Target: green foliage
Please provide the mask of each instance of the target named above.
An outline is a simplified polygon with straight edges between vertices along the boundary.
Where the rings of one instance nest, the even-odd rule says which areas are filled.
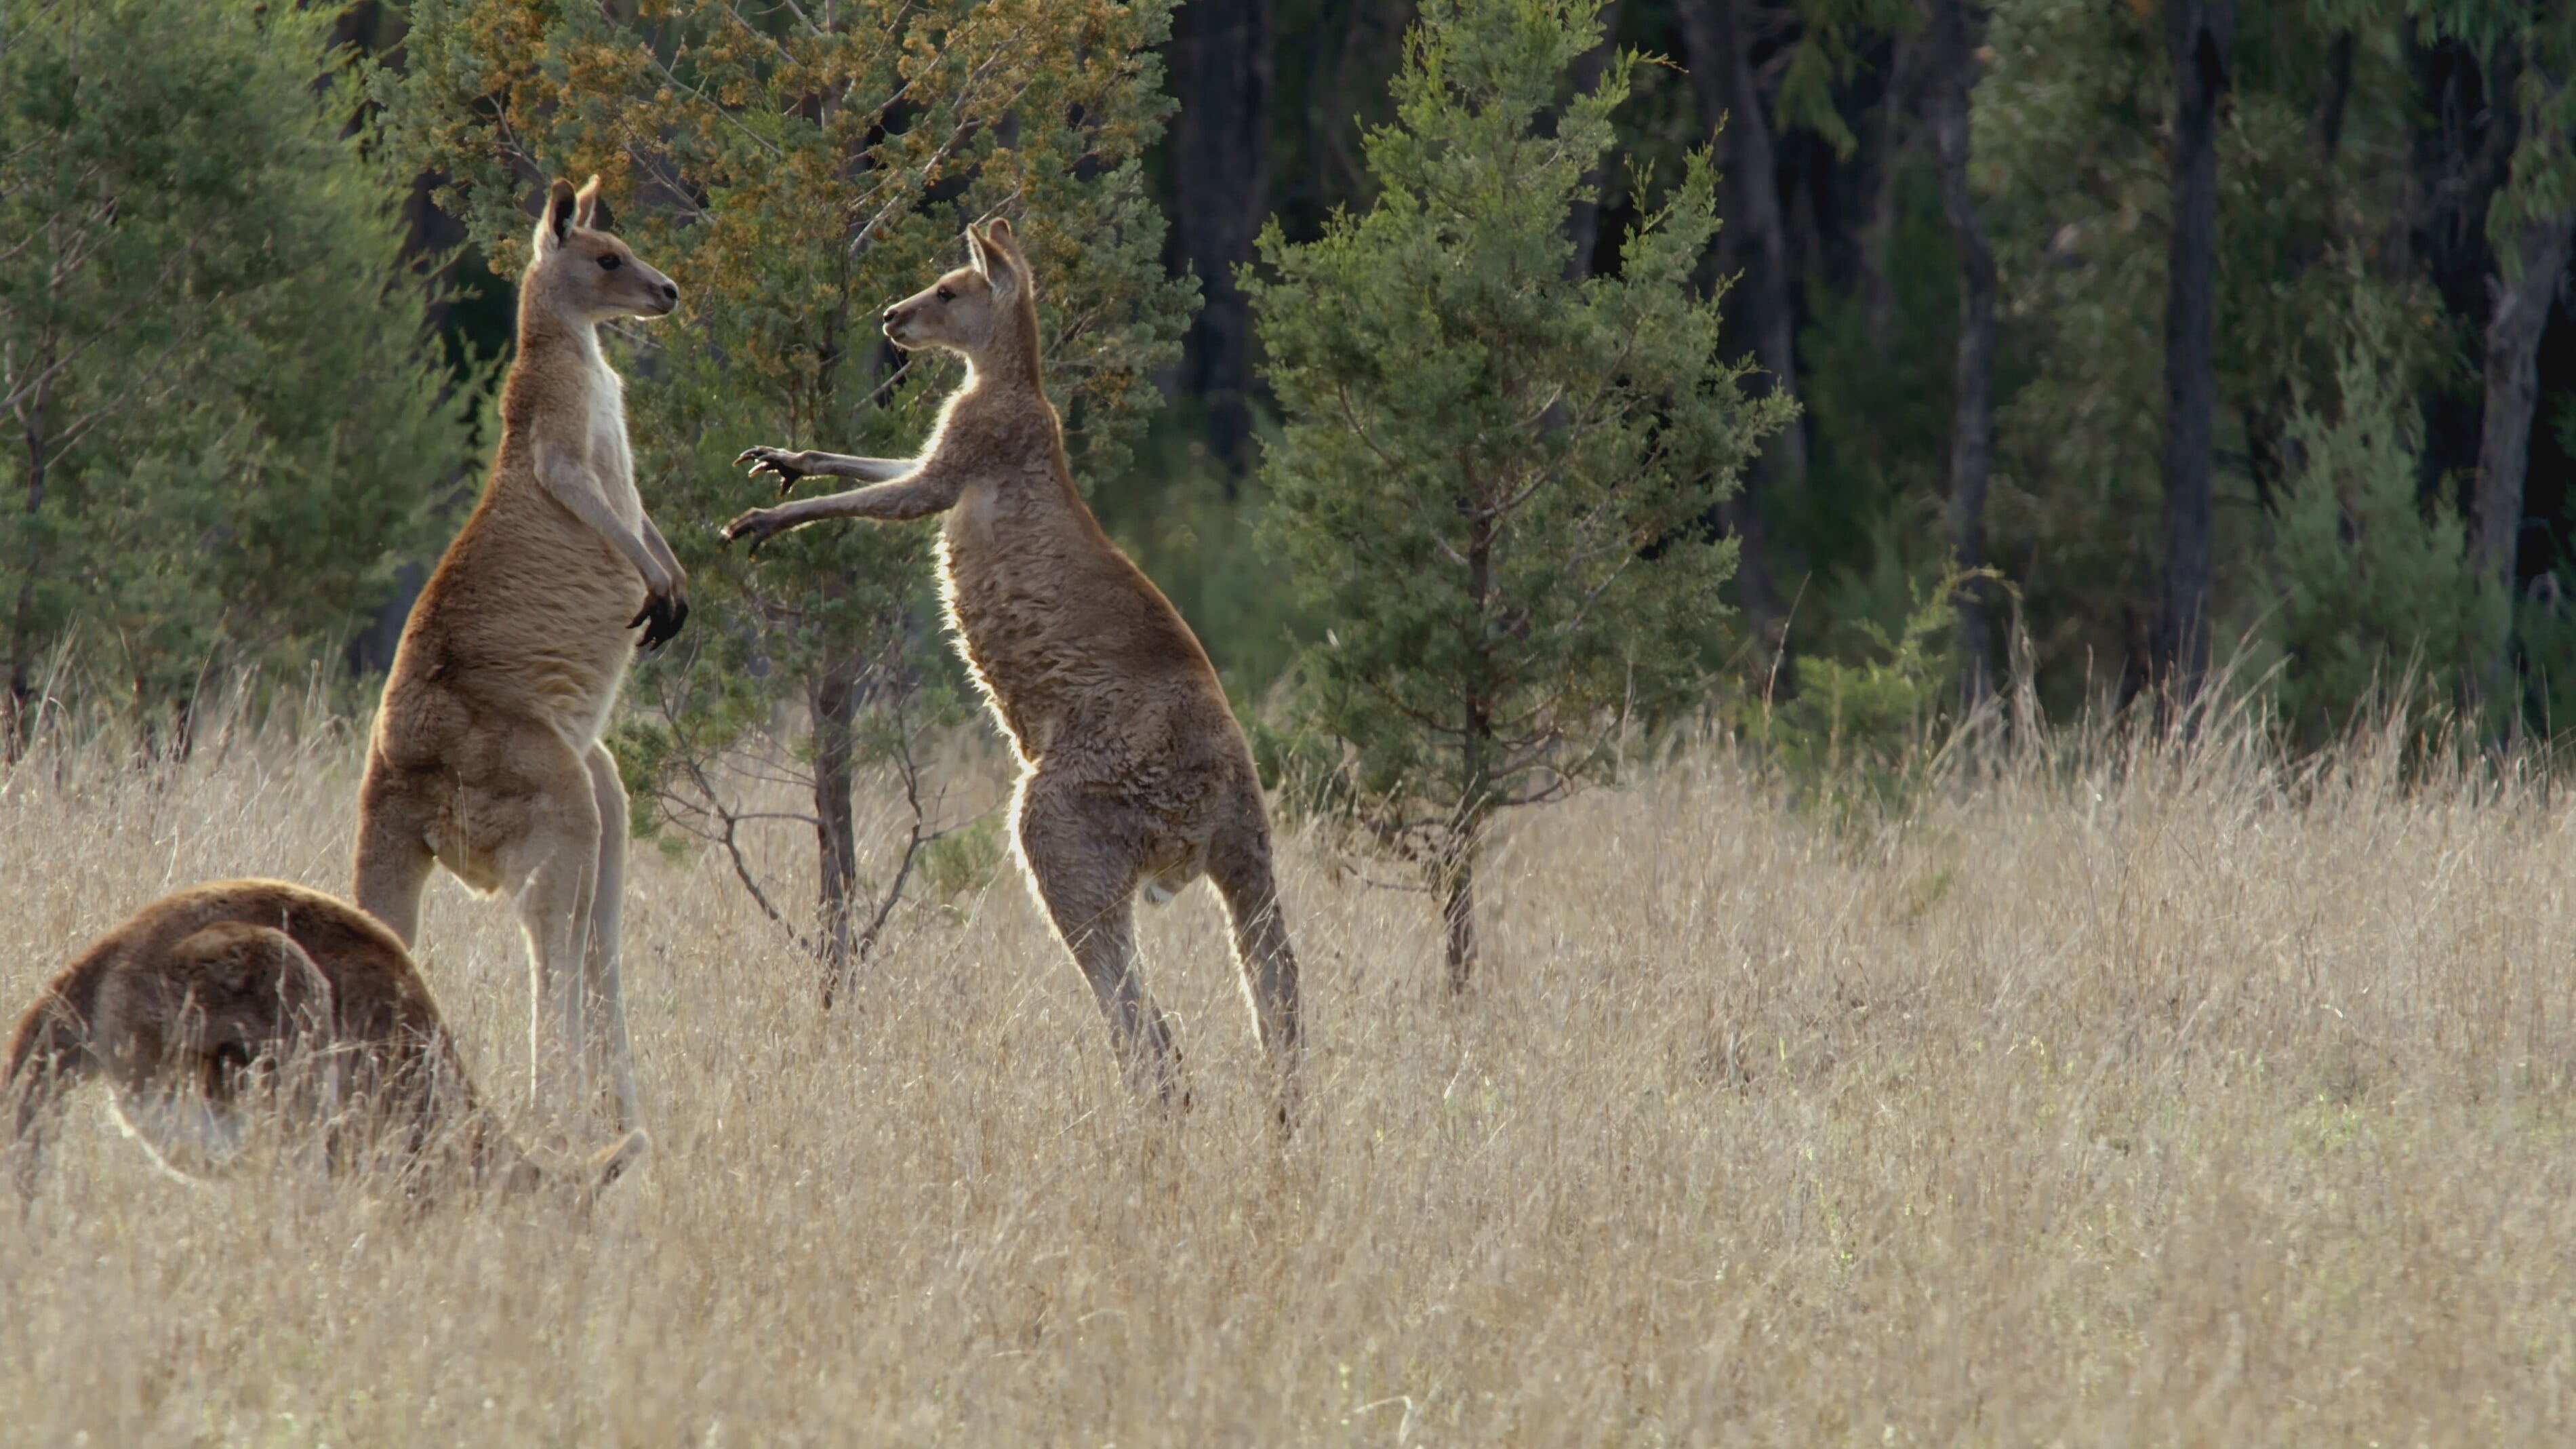
[[[1875,646],[1869,635],[1847,635],[1846,621],[1901,631],[1922,586],[1950,566],[1954,552],[1947,515],[1958,308],[1957,259],[1927,158],[1901,167],[1887,267],[1893,303],[1882,329],[1874,326],[1863,297],[1820,296],[1798,340],[1804,371],[1800,398],[1811,442],[1809,469],[1798,487],[1776,497],[1769,518],[1778,547],[1788,556],[1813,561],[1809,580],[1791,620],[1793,649],[1836,657],[1865,657]]]
[[[1946,708],[1956,692],[1957,669],[1949,647],[1955,636],[1954,599],[1959,588],[1988,571],[1952,572],[1912,588],[1910,607],[1894,631],[1861,617],[1848,626],[1853,639],[1834,655],[1802,660],[1799,688],[1791,697],[1746,700],[1739,708],[1745,739],[1796,786],[1802,800],[1844,828],[1904,814],[1933,778]]]
[[[1248,716],[1293,663],[1300,637],[1313,634],[1293,602],[1285,566],[1258,543],[1260,522],[1270,502],[1258,478],[1235,478],[1213,461],[1201,441],[1204,411],[1185,397],[1157,416],[1131,467],[1101,483],[1091,502],[1104,528],[1170,598],[1206,647],[1240,714]]]
[[[203,684],[248,669],[300,665],[385,597],[394,564],[423,545],[428,505],[463,465],[470,391],[456,389],[425,339],[426,290],[398,257],[404,184],[363,155],[368,129],[349,130],[363,74],[328,54],[328,13],[240,0],[55,0],[0,8],[0,383],[8,446],[0,448],[0,590],[14,699],[32,712],[51,657],[69,650],[82,693],[181,721]]]
[[[2518,274],[2521,263],[2516,241],[2525,224],[2576,210],[2576,7],[2539,0],[2407,0],[2405,15],[2429,35],[2458,39],[2482,56],[2515,55],[2521,64],[2510,94],[2497,99],[2514,112],[2515,145],[2509,161],[2509,178],[2488,210],[2487,231],[2508,277]]]
[[[1493,810],[1547,799],[1612,767],[1624,728],[1697,701],[1702,653],[1735,552],[1705,524],[1762,437],[1782,424],[1786,406],[1744,398],[1738,369],[1717,361],[1718,306],[1691,284],[1714,227],[1712,170],[1694,156],[1678,188],[1627,232],[1619,275],[1566,282],[1564,223],[1582,176],[1605,152],[1635,57],[1620,56],[1593,93],[1558,104],[1569,64],[1599,37],[1588,0],[1446,0],[1425,6],[1395,86],[1399,118],[1367,141],[1378,200],[1299,246],[1268,230],[1251,294],[1286,426],[1264,459],[1273,501],[1264,534],[1287,559],[1303,605],[1326,632],[1302,657],[1286,755],[1332,762],[1329,792],[1373,838],[1446,877],[1464,872]]]
[[[1796,6],[1803,29],[1800,43],[1791,49],[1780,82],[1777,119],[1782,130],[1803,125],[1825,137],[1839,156],[1849,157],[1858,141],[1835,103],[1834,86],[1850,81],[1860,68],[1859,40],[1871,32],[1907,34],[1921,29],[1921,16],[1907,0],[1797,0]]]
[[[2280,511],[2275,548],[2281,597],[2265,621],[2268,643],[2279,654],[2278,707],[2293,740],[2310,748],[2332,742],[2358,721],[2378,720],[2392,707],[2409,710],[2418,733],[2472,704],[2484,671],[2500,658],[2508,619],[2505,592],[2469,558],[2467,533],[2452,510],[2437,500],[2429,513],[2418,503],[2415,411],[2396,319],[2387,307],[2364,308],[2340,348],[2334,371],[2336,406],[2328,413],[2303,394],[2292,410],[2289,434],[2304,463]]]
[[[2540,740],[2552,743],[2554,757],[2563,762],[2569,757],[2562,740],[2576,724],[2576,602],[2565,573],[2553,573],[2536,579],[2529,592],[2513,600],[2513,642],[2523,684],[2522,721]]]
[[[1569,105],[1563,55],[1593,34],[1582,5],[1448,2],[1397,55],[1407,7],[1281,4],[1272,49],[1273,344],[1287,420],[1263,479],[1233,480],[1192,457],[1193,401],[1162,414],[1153,386],[1190,304],[1148,197],[1167,0],[892,0],[745,7],[712,0],[417,0],[364,33],[400,49],[401,77],[324,56],[330,13],[268,0],[21,0],[0,19],[0,603],[13,690],[86,700],[131,704],[148,737],[191,713],[203,680],[300,673],[436,546],[424,505],[456,494],[480,360],[452,382],[421,338],[423,274],[396,254],[395,204],[423,170],[503,275],[519,263],[538,175],[603,171],[623,230],[686,289],[681,318],[618,333],[644,493],[693,573],[697,624],[638,676],[618,742],[647,826],[671,827],[674,788],[739,745],[820,789],[895,760],[889,720],[934,729],[961,677],[935,639],[927,528],[851,526],[785,537],[750,568],[704,527],[763,497],[730,463],[749,441],[898,454],[922,439],[954,366],[886,350],[874,314],[952,261],[967,217],[1011,213],[1042,268],[1052,383],[1104,521],[1199,628],[1240,706],[1293,679],[1301,700],[1255,731],[1265,755],[1354,821],[1411,823],[1410,849],[1467,822],[1424,801],[1522,798],[1606,767],[1607,723],[1704,702],[1693,670],[1723,653],[1699,590],[1727,566],[1686,515],[1728,472],[1689,461],[1658,400],[1596,428],[1573,400],[1615,342],[1631,349],[1617,397],[1660,397],[1701,341],[1642,300],[1693,242],[1705,121],[1682,68],[1640,55]],[[2409,593],[2448,590],[2450,515],[2398,506],[2408,418],[2429,406],[2446,461],[2473,427],[2479,315],[2431,300],[2414,231],[2451,181],[2494,199],[2481,220],[2509,272],[2520,227],[2576,203],[2576,6],[2512,0],[2242,0],[2220,154],[2216,630],[2278,649],[2285,726],[2314,742],[2417,664],[2418,702],[2450,708],[2500,651],[2519,669],[2526,720],[2549,729],[2576,709],[2576,570],[2562,558],[2516,602],[2510,651]],[[2093,0],[1996,0],[1975,92],[1973,187],[2001,267],[1997,445],[1986,549],[2021,589],[2042,700],[2061,715],[2109,694],[2156,597],[2169,75],[2158,6]],[[1863,126],[1864,68],[1919,25],[1900,0],[1795,0],[1760,28],[1757,85],[1777,125],[1810,466],[1761,500],[1794,654],[1766,738],[1782,759],[1842,759],[1866,777],[1914,747],[1914,723],[1865,724],[1946,559],[1956,263],[1915,112]],[[2453,41],[2482,83],[2496,147],[2439,187],[2414,174],[2433,126],[2420,45]],[[1646,221],[1629,265],[1594,285],[1552,279],[1561,203],[1590,166],[1609,233]],[[1522,480],[1563,474],[1501,527],[1486,602],[1469,602],[1466,515]],[[1470,702],[1517,722],[1480,759],[1520,781],[1467,787]],[[2542,352],[2541,425],[2576,441],[2557,337]],[[1827,280],[1884,275],[1894,307],[1875,316]],[[1610,561],[1634,560],[1574,629],[1552,633]],[[1672,34],[1669,6],[1627,6],[1632,38]],[[832,731],[807,730],[830,700],[861,702]],[[1630,456],[1655,467],[1600,509]],[[506,337],[505,286],[474,329]],[[1892,166],[1893,237],[1875,230]],[[2380,394],[2356,410],[2353,369]]]
[[[945,903],[986,888],[1002,870],[1008,850],[999,815],[989,814],[938,835],[924,844],[918,866],[926,898]]]
[[[973,218],[1010,213],[1038,272],[1047,377],[1080,472],[1116,470],[1158,398],[1149,376],[1174,358],[1195,285],[1162,274],[1162,220],[1143,194],[1138,158],[1166,115],[1153,46],[1168,32],[1168,4],[1086,0],[938,0],[745,9],[710,0],[668,0],[617,9],[533,0],[417,0],[408,82],[385,90],[410,156],[452,179],[444,197],[504,269],[520,264],[533,176],[602,174],[621,235],[682,286],[681,314],[625,344],[629,416],[641,489],[687,568],[700,613],[682,648],[640,672],[637,688],[667,739],[628,731],[639,757],[704,763],[798,697],[818,722],[855,699],[861,718],[822,729],[797,755],[812,764],[819,816],[846,810],[850,771],[867,761],[866,734],[900,708],[908,730],[937,724],[919,689],[945,665],[929,588],[931,525],[817,527],[777,539],[755,564],[720,547],[709,525],[763,498],[732,460],[754,442],[899,457],[919,448],[960,371],[949,360],[896,353],[878,335],[879,312],[964,260],[959,231]]]
[[[2025,595],[2042,695],[2063,710],[2116,680],[2156,595],[2163,419],[2162,338],[2170,180],[2162,139],[2172,88],[2160,9],[2072,0],[2007,0],[1995,7],[1989,34],[1997,59],[1975,94],[1975,181],[2001,270],[1999,379],[2022,379],[1999,399],[1988,556],[2009,562]],[[2334,29],[2304,4],[2240,8],[2229,111],[2219,134],[2216,605],[2221,638],[2248,629],[2276,596],[2263,554],[2265,513],[2285,471],[2287,413],[2294,396],[2327,388],[2344,320],[2388,282],[2330,259],[2376,242],[2404,204],[2407,93],[2393,29],[2375,30],[2357,47],[2347,117],[2333,158],[2321,156],[2315,126]]]

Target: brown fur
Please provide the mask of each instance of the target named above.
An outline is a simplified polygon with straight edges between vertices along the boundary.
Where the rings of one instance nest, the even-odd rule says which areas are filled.
[[[1290,1090],[1300,1049],[1298,968],[1278,908],[1266,809],[1245,739],[1200,643],[1160,591],[1108,539],[1075,490],[1057,416],[1041,388],[1034,280],[1006,221],[967,235],[974,262],[885,313],[885,333],[901,347],[939,347],[964,355],[971,369],[919,459],[893,461],[755,447],[743,459],[789,486],[808,473],[860,478],[875,486],[743,513],[724,532],[757,545],[781,531],[826,518],[910,519],[945,512],[939,563],[949,620],[968,664],[1024,764],[1013,806],[1014,837],[1029,884],[1096,992],[1139,1087],[1167,1098],[1176,1090],[1178,1062],[1164,1021],[1143,993],[1134,961],[1133,898],[1140,887],[1165,895],[1204,873],[1216,884],[1233,921],[1237,961],[1261,1038]]]
[[[635,493],[618,377],[598,350],[596,324],[622,316],[663,316],[676,305],[677,289],[607,232],[594,178],[578,193],[556,180],[521,287],[517,353],[502,393],[503,431],[486,493],[430,579],[407,624],[382,698],[362,787],[355,899],[409,945],[416,940],[419,901],[433,862],[445,866],[473,890],[515,892],[533,959],[532,1083],[541,1107],[561,1114],[587,1109],[592,1032],[605,1038],[621,1127],[638,1117],[620,987],[619,928],[628,802],[602,736],[635,649],[626,631],[643,623],[648,647],[676,633],[686,615],[685,576]]]
[[[31,1190],[50,1109],[86,1078],[107,1078],[130,1130],[175,1170],[221,1162],[206,1136],[236,1133],[263,1077],[275,1088],[268,1097],[301,1126],[322,1129],[335,1165],[364,1148],[392,1148],[395,1163],[421,1186],[458,1167],[474,1182],[521,1190],[543,1175],[499,1130],[479,1103],[430,992],[400,942],[376,920],[334,898],[277,880],[232,880],[197,886],[152,902],[92,945],[54,979],[18,1024],[9,1052],[5,1091],[14,1101],[21,1188]],[[641,1134],[633,1134],[589,1165],[588,1180],[604,1185],[644,1150]]]

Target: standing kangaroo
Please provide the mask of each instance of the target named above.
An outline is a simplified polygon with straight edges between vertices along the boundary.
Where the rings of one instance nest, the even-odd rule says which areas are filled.
[[[434,861],[478,892],[515,892],[533,963],[532,1085],[541,1110],[567,1115],[590,1108],[590,1029],[604,1033],[621,1127],[639,1116],[620,986],[620,916],[628,801],[602,735],[635,650],[626,631],[643,624],[642,647],[654,648],[678,632],[687,614],[684,572],[641,504],[633,478],[619,377],[602,356],[595,329],[609,319],[668,315],[679,289],[611,234],[595,176],[579,190],[555,180],[521,281],[516,356],[502,391],[502,433],[487,490],[427,583],[405,629],[382,697],[361,789],[355,900],[411,946],[422,892]]]
[[[966,232],[972,263],[884,313],[884,333],[905,350],[933,347],[963,355],[970,371],[917,460],[884,460],[757,447],[741,455],[754,472],[776,475],[784,493],[806,474],[852,478],[875,485],[744,513],[723,532],[757,546],[784,530],[828,518],[912,519],[945,512],[939,548],[943,598],[963,655],[1023,765],[1013,803],[1013,832],[1025,876],[1112,1022],[1131,1082],[1166,1101],[1177,1090],[1178,1060],[1166,1025],[1143,991],[1137,974],[1132,901],[1140,885],[1160,900],[1204,872],[1222,895],[1232,922],[1236,957],[1262,1042],[1279,1073],[1281,1121],[1288,1121],[1300,1047],[1298,967],[1278,907],[1266,808],[1244,736],[1199,641],[1164,596],[1108,539],[1075,490],[1057,416],[1042,388],[1034,277],[1005,220]]]
[[[323,1130],[335,1166],[372,1147],[392,1147],[394,1163],[431,1188],[440,1167],[460,1168],[477,1183],[524,1191],[543,1176],[481,1108],[430,993],[399,941],[379,922],[339,900],[285,882],[245,879],[199,885],[152,902],[91,946],[53,980],[19,1023],[9,1049],[0,1100],[13,1099],[20,1191],[31,1192],[50,1110],[88,1076],[109,1077],[125,1127],[172,1170],[219,1168],[239,1145],[245,1109],[264,1075],[273,1079],[275,1103],[301,1125]],[[639,1131],[590,1160],[583,1185],[604,1186],[646,1150]]]

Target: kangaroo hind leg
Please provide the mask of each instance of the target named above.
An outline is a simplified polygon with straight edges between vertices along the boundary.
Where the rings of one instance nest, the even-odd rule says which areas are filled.
[[[1209,851],[1208,874],[1228,910],[1238,973],[1261,1041],[1276,1074],[1279,1116],[1283,1127],[1293,1120],[1302,1056],[1300,972],[1279,905],[1271,846],[1266,824],[1257,820],[1218,839]]]
[[[616,762],[604,744],[594,743],[585,757],[600,823],[589,937],[584,963],[587,983],[586,1002],[608,1057],[621,1130],[635,1127],[640,1118],[622,990],[621,934],[623,877],[628,846],[628,798],[618,774]]]
[[[408,947],[416,946],[421,897],[436,860],[427,839],[426,823],[407,791],[393,779],[381,760],[371,759],[361,788],[359,834],[355,871],[355,904],[390,929]]]
[[[1179,1058],[1166,1023],[1147,995],[1139,977],[1134,925],[1134,899],[1139,873],[1134,861],[1116,852],[1113,835],[1076,805],[1053,798],[1038,779],[1023,787],[1017,831],[1023,862],[1058,935],[1086,977],[1115,1035],[1126,1074],[1138,1092],[1170,1105],[1179,1091]]]
[[[530,729],[517,742],[516,776],[509,790],[484,791],[476,833],[492,841],[491,854],[503,882],[516,887],[518,912],[529,946],[533,1004],[531,1020],[531,1087],[539,1113],[557,1116],[567,1132],[590,1107],[585,961],[593,919],[602,826],[594,781],[583,756],[550,731]]]

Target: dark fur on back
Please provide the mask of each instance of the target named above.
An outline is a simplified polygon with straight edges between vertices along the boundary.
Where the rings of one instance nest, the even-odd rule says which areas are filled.
[[[244,879],[197,885],[152,902],[92,944],[51,981],[18,1023],[8,1053],[4,1092],[12,1102],[22,1187],[31,1185],[48,1114],[81,1082],[99,1076],[127,1093],[164,1092],[230,1110],[255,1070],[283,1066],[308,1073],[277,1105],[313,1118],[335,1137],[345,1128],[391,1129],[390,1143],[410,1160],[432,1147],[442,1126],[459,1127],[453,1141],[474,1179],[529,1186],[537,1174],[483,1112],[428,987],[393,932],[344,901],[284,881]],[[363,1120],[342,1120],[346,1108],[366,1106]],[[641,1139],[620,1144],[622,1168]]]

